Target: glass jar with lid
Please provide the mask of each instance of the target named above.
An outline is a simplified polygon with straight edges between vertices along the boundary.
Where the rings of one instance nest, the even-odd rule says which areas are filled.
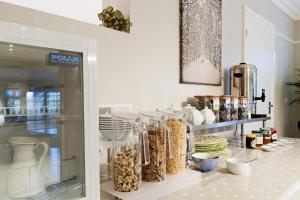
[[[262,130],[253,130],[252,133],[253,134],[257,135],[256,136],[256,147],[260,147],[264,144],[263,141],[263,135],[261,131]]]
[[[179,174],[184,172],[189,160],[189,158],[192,152],[194,152],[194,133],[191,125],[190,125],[186,122],[186,118],[185,113],[179,113],[161,112],[168,115],[167,116],[166,124],[170,129],[172,133],[173,158],[169,158],[168,152],[169,152],[167,149],[167,163],[166,161],[167,174],[174,175]]]
[[[262,128],[260,129],[263,135],[263,144],[267,144],[271,143],[271,138],[272,140],[271,136],[272,138],[272,134],[270,130],[271,129],[266,128]]]
[[[142,180],[149,182],[160,182],[166,179],[166,172],[167,146],[168,148],[168,158],[171,159],[173,158],[173,149],[171,141],[172,141],[172,137],[170,129],[166,126],[166,117],[162,113],[158,112],[141,112],[142,117],[147,121],[147,127],[149,142],[150,163],[147,165],[142,167]]]
[[[112,165],[113,177],[112,175],[114,190],[121,192],[131,192],[139,190],[142,184],[142,166],[149,164],[150,159],[149,148],[148,133],[146,127],[146,123],[142,121],[140,117],[136,113],[118,112],[112,113],[113,125],[113,148]],[[119,140],[116,140],[117,136],[124,131],[127,133],[129,128],[132,136],[127,138],[126,145],[119,146]]]
[[[203,109],[207,107],[209,109],[213,111],[216,117],[216,120],[214,121],[218,122],[219,120],[220,103],[220,99],[219,96],[212,96],[206,95],[208,96],[195,96],[195,97],[198,101],[197,107],[196,108],[201,111]]]
[[[231,120],[238,120],[238,114],[239,102],[238,97],[232,96],[231,97]]]
[[[239,102],[238,115],[239,120],[243,120],[248,119],[248,101],[246,96],[241,96],[238,98]]]
[[[216,122],[219,122],[220,116],[219,118],[220,106],[220,100],[219,96],[206,96],[206,100],[205,105],[207,107],[213,111],[216,117]]]
[[[256,135],[254,134],[247,134],[246,137],[246,147],[251,149],[255,149],[256,147]]]
[[[220,120],[218,120],[222,122],[226,121],[230,121],[231,119],[231,96],[225,95],[224,96],[220,96]]]
[[[196,107],[196,109],[200,111],[205,108],[206,100],[206,96],[194,96],[195,100],[195,102],[191,105],[195,107]]]

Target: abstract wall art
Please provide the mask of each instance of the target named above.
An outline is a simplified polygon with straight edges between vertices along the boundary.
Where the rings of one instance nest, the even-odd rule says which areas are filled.
[[[222,0],[181,0],[180,5],[180,82],[183,83],[195,84],[212,85],[221,86],[222,44]]]

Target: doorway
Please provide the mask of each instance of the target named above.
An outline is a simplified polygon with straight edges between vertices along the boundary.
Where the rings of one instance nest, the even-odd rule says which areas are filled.
[[[258,93],[257,96],[261,96],[262,90],[265,89],[266,93],[266,98],[265,102],[259,101],[257,103],[257,114],[266,114],[272,119],[266,122],[267,127],[274,127],[275,116],[273,109],[276,109],[276,105],[272,106],[275,102],[275,59],[275,35],[276,33],[274,24],[273,24],[252,10],[245,6],[244,19],[244,41],[243,58],[246,63],[255,65],[257,68],[257,89]],[[259,123],[254,123],[252,124],[246,124],[245,129],[246,133],[251,132],[251,130],[255,130],[262,125]]]

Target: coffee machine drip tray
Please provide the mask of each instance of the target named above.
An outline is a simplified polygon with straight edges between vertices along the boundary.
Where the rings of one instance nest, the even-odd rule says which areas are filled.
[[[265,118],[268,116],[265,114],[251,114],[251,118],[253,119],[254,118]]]

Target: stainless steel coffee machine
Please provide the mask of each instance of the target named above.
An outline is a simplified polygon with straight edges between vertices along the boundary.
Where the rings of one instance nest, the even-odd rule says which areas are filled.
[[[256,110],[257,101],[262,100],[260,101],[264,102],[266,97],[265,94],[265,89],[262,90],[262,92],[261,97],[257,97],[257,69],[255,65],[252,65],[244,63],[239,63],[241,64],[231,67],[230,73],[231,81],[230,85],[231,91],[231,95],[236,96],[246,96],[248,97],[249,109],[251,109],[252,119],[256,116],[257,108]]]

